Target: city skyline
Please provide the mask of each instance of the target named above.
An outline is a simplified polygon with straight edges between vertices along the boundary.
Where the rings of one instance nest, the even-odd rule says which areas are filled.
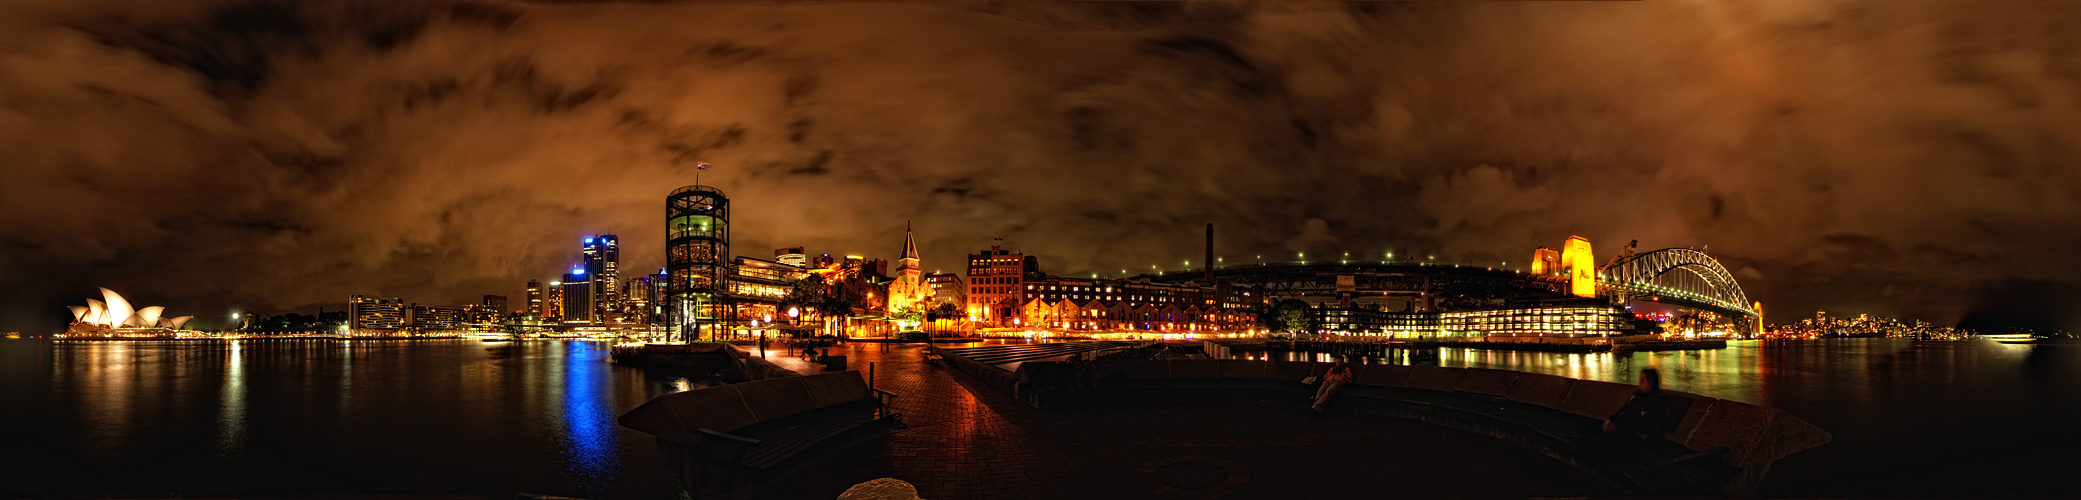
[[[0,498],[782,499],[1123,498],[2080,498],[2067,457],[2081,436],[2081,269],[2068,254],[2081,246],[2081,17],[2081,0],[1480,1],[1334,0],[0,0],[0,382]]]
[[[434,5],[242,2],[143,6],[77,2],[10,4],[8,40],[61,50],[7,55],[9,95],[42,105],[8,110],[13,140],[0,146],[12,163],[0,226],[10,256],[0,270],[0,330],[55,330],[79,295],[105,285],[221,325],[233,310],[307,310],[355,293],[461,305],[484,293],[521,297],[517,284],[568,263],[569,241],[592,234],[621,234],[629,269],[659,268],[656,197],[693,179],[695,162],[713,163],[700,182],[731,191],[740,256],[786,247],[889,257],[889,236],[915,220],[926,271],[958,271],[957,258],[998,237],[1062,275],[1183,265],[1200,256],[1199,224],[1223,225],[1218,258],[1420,252],[1449,262],[1526,264],[1526,249],[1578,233],[1606,248],[1633,239],[1650,248],[1710,248],[1759,300],[1781,311],[1852,311],[1970,326],[1974,322],[2075,330],[2081,271],[2054,264],[2081,232],[2076,132],[2060,126],[2081,113],[2065,96],[2055,38],[2005,41],[2003,33],[2047,33],[2076,10],[2035,4],[1915,5],[1881,18],[1846,3],[1732,7],[1706,4],[1210,7],[1043,6],[998,12],[901,3],[790,9],[752,4],[601,6],[488,3],[461,10]],[[864,44],[892,49],[880,59],[842,58]],[[2003,57],[2043,64],[1986,65]]]

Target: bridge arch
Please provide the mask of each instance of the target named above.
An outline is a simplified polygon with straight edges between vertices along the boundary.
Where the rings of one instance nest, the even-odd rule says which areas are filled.
[[[1629,295],[1667,295],[1674,292],[1689,299],[1707,303],[1724,309],[1749,315],[1757,314],[1747,296],[1733,276],[1715,259],[1700,251],[1682,248],[1674,248],[1641,253],[1615,261],[1600,272],[1602,281],[1619,288]]]

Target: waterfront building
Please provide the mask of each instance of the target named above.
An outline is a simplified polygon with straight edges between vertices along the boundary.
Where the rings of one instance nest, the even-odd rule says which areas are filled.
[[[1318,320],[1321,333],[1402,338],[1455,337],[1486,337],[1493,341],[1505,341],[1511,338],[1574,338],[1619,336],[1635,334],[1634,315],[1625,309],[1594,300],[1565,300],[1549,303],[1441,312],[1393,312],[1364,308],[1319,308],[1312,311]]]
[[[674,339],[682,341],[716,337],[712,332],[703,332],[703,324],[713,325],[718,319],[736,317],[728,296],[729,258],[729,200],[718,188],[694,185],[682,187],[670,193],[666,199],[666,271],[667,279],[666,322]]]
[[[1632,332],[1632,314],[1620,308],[1602,304],[1580,304],[1545,307],[1529,307],[1446,312],[1438,313],[1438,328],[1441,335],[1503,337],[1579,337],[1621,335]]]
[[[773,261],[739,256],[732,259],[731,271],[728,277],[728,295],[734,306],[731,316],[722,319],[717,324],[722,328],[735,332],[743,332],[756,326],[761,329],[770,328],[777,319],[786,317],[785,310],[781,307],[795,282],[807,278],[810,273],[804,268]]]
[[[108,288],[99,288],[104,300],[87,299],[88,306],[67,306],[74,319],[67,331],[72,334],[104,335],[128,331],[151,330],[176,330],[184,328],[192,316],[164,317],[162,305],[133,309],[128,300]]]
[[[1393,312],[1370,308],[1354,307],[1350,308],[1321,308],[1312,310],[1323,332],[1385,336],[1405,338],[1439,336],[1440,314],[1429,312],[1413,312],[1405,311]]]
[[[526,316],[537,318],[545,317],[543,309],[544,291],[542,283],[538,280],[534,279],[530,279],[527,283],[527,307],[524,312]]]
[[[1088,299],[1032,299],[1021,307],[1021,324],[1036,328],[1061,331],[1094,331],[1172,333],[1243,333],[1251,330],[1256,317],[1250,311],[1199,305],[1153,304],[1136,304]]]
[[[393,331],[400,330],[406,327],[405,307],[401,299],[382,299],[359,295],[351,296],[348,306],[349,329],[358,332],[370,330]]]
[[[415,303],[405,310],[406,315],[405,324],[420,333],[442,333],[460,331],[464,320],[463,312],[460,308],[427,306]]]

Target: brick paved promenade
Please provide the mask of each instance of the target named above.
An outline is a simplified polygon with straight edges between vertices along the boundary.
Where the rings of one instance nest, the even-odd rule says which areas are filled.
[[[880,477],[893,477],[914,483],[925,499],[1117,498],[1242,499],[1384,497],[1427,498],[1510,498],[1603,495],[1612,493],[1592,479],[1558,462],[1491,438],[1402,420],[1341,416],[1310,422],[1305,412],[1244,406],[1037,411],[957,371],[925,362],[922,345],[855,343],[830,349],[832,354],[849,356],[849,367],[865,371],[874,362],[877,387],[901,394],[895,405],[909,427],[893,431],[885,443],[869,444],[815,466],[766,491],[761,498],[833,498],[853,484]],[[823,367],[794,358],[783,348],[769,351],[769,360],[799,372],[814,373]]]

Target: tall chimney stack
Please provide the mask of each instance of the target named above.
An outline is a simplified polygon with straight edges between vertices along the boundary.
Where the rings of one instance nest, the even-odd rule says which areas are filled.
[[[1204,262],[1206,267],[1205,276],[1207,282],[1207,286],[1215,286],[1214,275],[1215,260],[1213,250],[1214,225],[1208,222],[1206,230],[1205,258]]]

